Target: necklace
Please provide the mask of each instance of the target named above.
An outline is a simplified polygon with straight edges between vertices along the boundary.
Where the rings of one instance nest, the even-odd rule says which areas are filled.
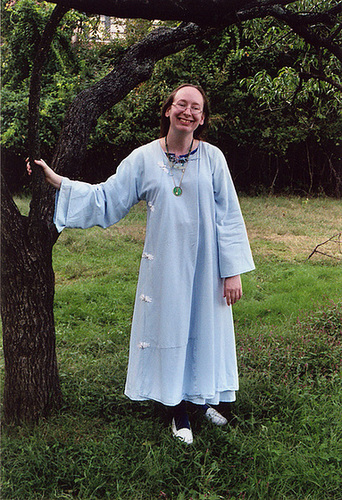
[[[180,159],[177,162],[175,154],[174,156],[169,153],[166,135],[165,137],[165,141],[166,153],[169,163],[171,169],[176,168],[175,165],[177,163],[181,163],[182,165],[181,170],[182,168],[182,175],[178,187],[176,184],[174,178],[174,176],[172,176],[173,182],[174,183],[173,194],[178,197],[182,195],[182,190],[181,186],[184,175],[189,157],[191,152],[194,139],[192,139],[189,150],[187,154],[184,158]]]

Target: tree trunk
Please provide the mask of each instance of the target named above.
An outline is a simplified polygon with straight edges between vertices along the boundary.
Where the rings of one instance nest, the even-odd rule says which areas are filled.
[[[36,421],[41,417],[47,416],[53,408],[58,408],[62,401],[55,349],[55,335],[53,313],[54,283],[51,254],[53,242],[50,228],[42,221],[28,232],[28,219],[20,214],[9,194],[5,185],[2,185],[2,211],[1,216],[2,242],[1,260],[2,270],[2,297],[1,310],[3,325],[3,342],[5,366],[4,395],[3,402],[5,423],[16,423],[24,421]]]
[[[3,180],[2,197],[2,250],[1,254],[2,274],[2,301],[3,339],[5,363],[4,418],[6,423],[18,423],[24,421],[36,421],[61,405],[62,399],[55,350],[55,334],[53,310],[54,286],[54,275],[52,267],[52,249],[58,235],[52,220],[54,201],[53,188],[47,187],[39,168],[34,168],[32,178],[33,189],[29,217],[21,216]],[[91,129],[100,115],[121,99],[133,88],[151,75],[156,61],[193,43],[212,31],[200,28],[192,23],[174,28],[164,28],[153,32],[128,50],[113,72],[76,98],[66,117],[64,127],[56,151],[53,164],[62,174],[75,178],[82,169],[82,161]],[[39,142],[37,136],[38,124],[33,115],[37,115],[39,98],[39,72],[32,88],[34,88],[31,111],[31,143],[32,155],[38,154]],[[56,11],[56,21],[63,12]]]
[[[2,296],[1,311],[3,326],[3,339],[5,366],[4,398],[3,403],[5,423],[18,423],[24,421],[36,421],[60,406],[62,399],[59,381],[55,348],[55,334],[53,310],[54,286],[54,275],[52,267],[52,249],[56,234],[55,230],[39,212],[39,201],[43,193],[48,193],[52,199],[51,191],[47,189],[41,172],[36,169],[33,176],[33,195],[29,218],[21,216],[2,177],[1,223],[2,235],[1,244]],[[48,54],[53,36],[60,21],[68,9],[64,7],[56,6],[45,28],[39,45],[31,76],[29,110],[29,151],[31,159],[39,157],[39,117],[40,83],[43,66]]]

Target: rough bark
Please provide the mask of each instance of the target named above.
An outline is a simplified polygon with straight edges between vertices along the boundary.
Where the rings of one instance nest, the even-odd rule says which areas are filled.
[[[46,186],[41,172],[36,169],[33,175],[33,194],[29,218],[21,216],[11,197],[3,178],[1,189],[1,289],[2,295],[1,308],[5,370],[3,407],[5,422],[37,421],[40,417],[48,415],[53,408],[59,408],[62,398],[59,381],[55,348],[55,334],[53,310],[54,286],[54,274],[52,266],[52,249],[55,236],[52,225],[42,218],[37,210],[42,190],[46,191]],[[52,39],[58,25],[66,11],[66,7],[56,6],[44,30],[33,67],[30,85],[29,118],[29,151],[31,159],[39,157],[39,117],[40,83],[43,66],[48,54]]]
[[[4,182],[2,186],[1,229],[1,241],[2,293],[1,310],[3,326],[3,342],[5,366],[4,394],[3,403],[5,422],[37,421],[41,416],[48,415],[51,409],[60,406],[61,398],[55,350],[55,336],[53,316],[54,276],[51,259],[52,240],[47,225],[42,221],[38,232],[39,238],[29,238],[28,233],[28,219],[20,214],[11,197]]]

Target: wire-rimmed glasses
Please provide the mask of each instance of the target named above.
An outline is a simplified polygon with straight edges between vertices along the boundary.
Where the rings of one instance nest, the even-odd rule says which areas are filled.
[[[190,105],[185,103],[185,102],[180,101],[176,103],[172,103],[172,105],[176,107],[179,111],[184,111],[189,108],[192,114],[196,115],[197,114],[201,113],[202,111],[201,107],[197,104]]]

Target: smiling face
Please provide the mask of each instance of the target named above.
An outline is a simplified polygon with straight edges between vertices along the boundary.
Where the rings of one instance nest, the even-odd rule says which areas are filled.
[[[203,125],[205,116],[203,111],[204,101],[201,93],[195,87],[182,87],[177,92],[174,97],[172,105],[165,110],[165,115],[170,121],[170,129],[172,132],[193,134],[199,125]],[[200,109],[199,113],[195,112]]]

